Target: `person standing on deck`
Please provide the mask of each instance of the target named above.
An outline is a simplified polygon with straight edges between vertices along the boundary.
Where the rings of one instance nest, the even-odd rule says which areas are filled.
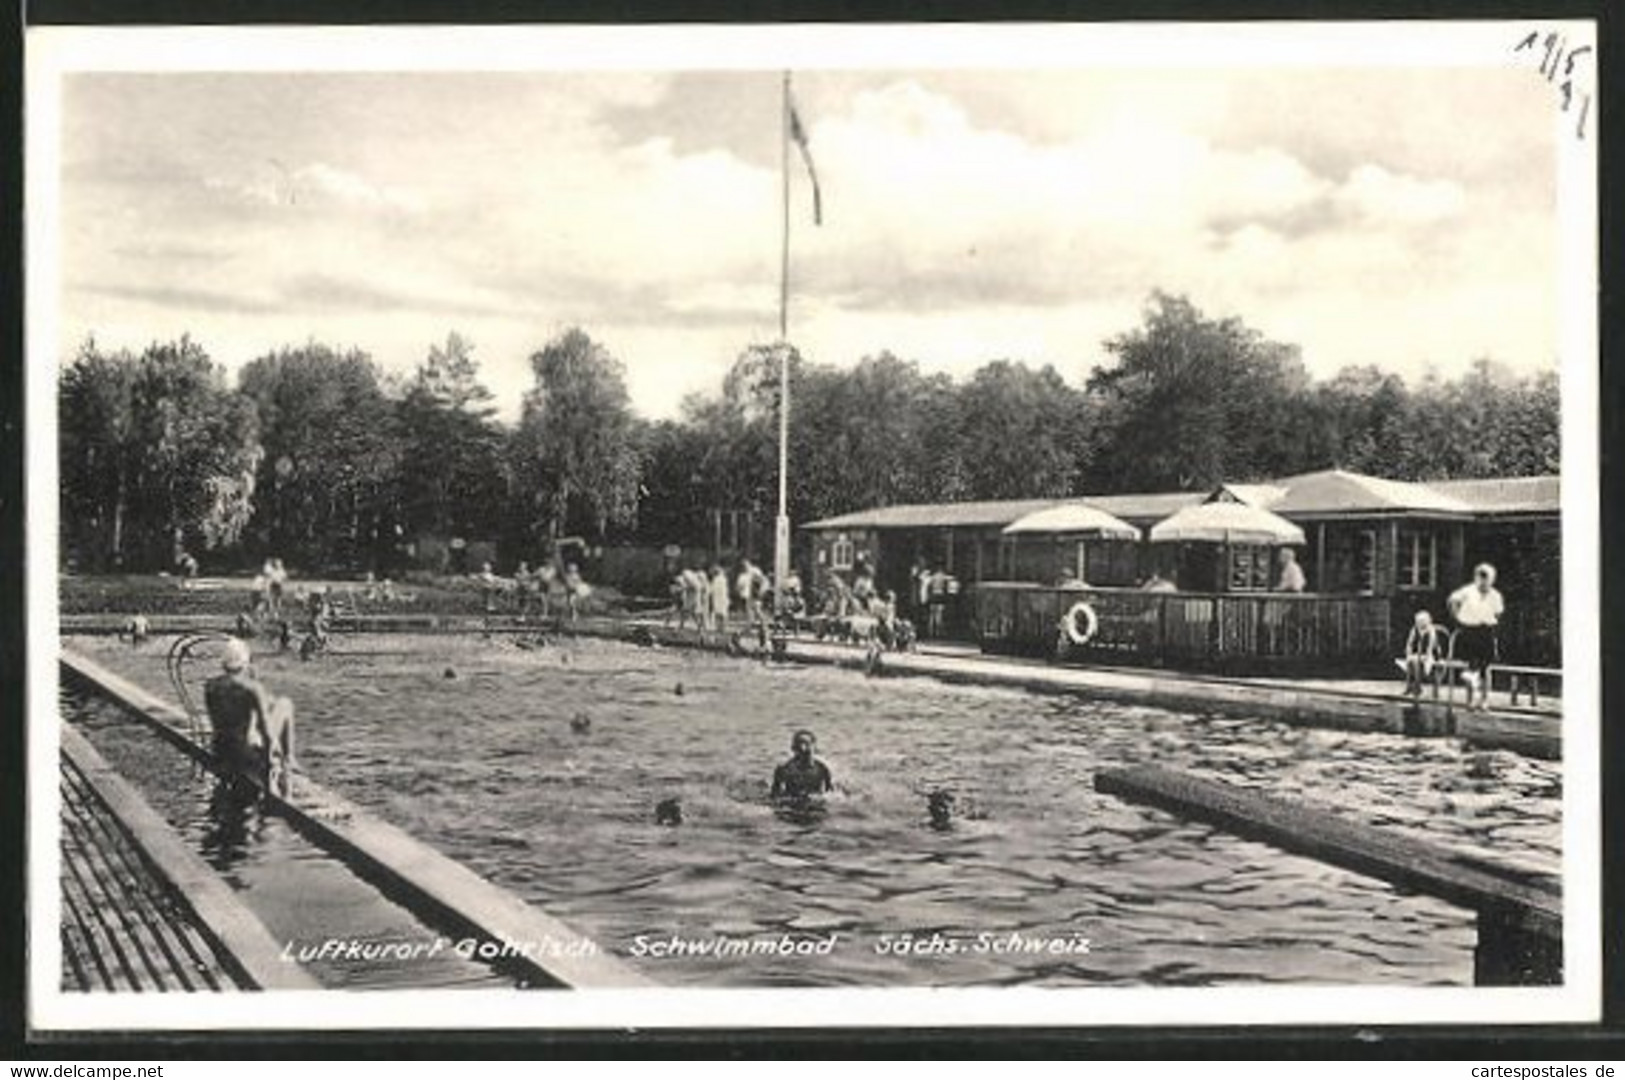
[[[928,579],[929,619],[928,634],[935,639],[943,636],[946,625],[947,611],[955,581],[946,570],[940,567],[931,572]]]
[[[220,765],[233,772],[244,772],[256,778],[268,789],[287,799],[291,792],[291,771],[295,758],[294,718],[292,702],[272,695],[249,671],[250,649],[244,641],[235,638],[225,643],[221,659],[222,673],[206,682],[204,690],[205,705],[212,729],[211,748]]]
[[[576,564],[572,563],[566,566],[563,581],[570,622],[574,623],[578,620],[583,602],[590,593],[591,589],[585,582]]]
[[[494,612],[496,604],[496,599],[501,585],[495,574],[491,563],[485,562],[476,578],[481,593],[483,609],[488,616]]]
[[[1303,593],[1308,585],[1305,575],[1291,548],[1283,548],[1280,553],[1281,569],[1276,591],[1295,593]]]
[[[696,629],[703,632],[708,627],[710,620],[710,593],[708,579],[702,567],[694,566],[686,569],[683,573],[685,585],[685,600]]]
[[[1498,659],[1497,627],[1504,610],[1504,600],[1494,585],[1496,574],[1494,567],[1485,562],[1475,568],[1474,579],[1451,594],[1448,601],[1449,610],[1458,627],[1453,658],[1463,661],[1467,667],[1462,677],[1467,682],[1469,708],[1487,710],[1489,689],[1488,667]],[[1478,704],[1473,704],[1474,690],[1478,690]]]
[[[730,607],[730,595],[727,575],[721,565],[713,565],[707,590],[709,605],[707,624],[709,628],[724,632],[727,630]]]
[[[689,608],[689,588],[686,568],[674,574],[668,587],[668,592],[672,602],[672,606],[666,620],[668,627],[674,620],[678,629],[683,628]]]
[[[521,618],[527,618],[530,610],[534,583],[532,574],[527,561],[521,559],[515,572],[514,578],[516,597]]]
[[[540,608],[540,618],[547,619],[550,615],[552,600],[558,577],[556,567],[551,561],[540,565],[534,573],[534,592]]]
[[[737,591],[744,607],[747,630],[765,626],[766,621],[763,615],[763,599],[767,586],[766,574],[749,560],[742,560],[741,569],[737,581]]]
[[[267,558],[263,571],[267,586],[267,605],[274,619],[281,617],[282,605],[288,574],[281,557]]]
[[[927,623],[931,589],[931,574],[929,566],[922,560],[917,559],[910,573],[911,594],[910,599],[911,617],[920,625]]]

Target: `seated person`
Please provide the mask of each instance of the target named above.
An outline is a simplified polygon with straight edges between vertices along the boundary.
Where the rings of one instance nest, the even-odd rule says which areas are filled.
[[[1423,682],[1432,677],[1436,663],[1442,657],[1444,650],[1438,626],[1434,624],[1428,611],[1424,610],[1417,612],[1405,645],[1405,657],[1402,663],[1406,676],[1406,694],[1410,696],[1421,696]]]
[[[804,603],[802,595],[802,582],[795,570],[791,568],[785,579],[783,589],[783,610],[787,613],[793,615],[800,615],[804,610]]]
[[[773,800],[804,800],[833,790],[832,776],[827,766],[815,757],[816,738],[809,730],[795,732],[791,742],[792,757],[775,768],[770,795]]]
[[[249,645],[237,638],[225,643],[221,662],[223,673],[205,683],[205,703],[212,730],[211,748],[218,762],[229,772],[242,772],[256,779],[267,789],[285,798],[291,793],[291,771],[294,760],[293,705],[288,699],[275,697],[249,672]]]
[[[1141,590],[1149,592],[1178,592],[1176,582],[1163,577],[1158,572],[1154,573],[1142,583]]]

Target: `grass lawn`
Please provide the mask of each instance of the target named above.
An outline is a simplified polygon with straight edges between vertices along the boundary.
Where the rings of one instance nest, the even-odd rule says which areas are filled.
[[[142,613],[148,615],[235,615],[251,606],[252,577],[200,577],[183,585],[182,579],[170,576],[129,574],[125,575],[61,575],[58,580],[60,614]],[[339,595],[352,591],[360,611],[369,614],[411,614],[476,615],[484,612],[484,597],[476,582],[466,577],[447,577],[395,587],[398,595],[391,600],[365,598],[366,585],[352,580],[294,579],[287,586],[294,599],[313,586],[327,586]],[[595,586],[587,607],[594,614],[613,614],[625,611],[626,599],[612,586]],[[497,599],[497,612],[517,611],[517,603],[509,596]],[[563,607],[562,597],[554,597],[553,610]]]

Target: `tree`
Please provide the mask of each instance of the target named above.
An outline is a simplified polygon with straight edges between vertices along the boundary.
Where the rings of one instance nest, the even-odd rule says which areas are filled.
[[[1406,461],[1411,394],[1400,376],[1366,365],[1345,367],[1331,379],[1312,388],[1299,411],[1308,418],[1301,469],[1335,468],[1395,478],[1411,475]]]
[[[93,340],[86,343],[59,380],[58,412],[61,520],[65,547],[93,565],[119,568],[124,564],[126,523],[134,479],[132,471],[136,453],[132,396],[137,364],[128,353],[109,355],[99,351]]]
[[[502,511],[507,502],[503,434],[494,421],[495,410],[489,390],[480,383],[471,344],[453,332],[442,347],[433,346],[401,396],[396,409],[402,436],[401,498],[406,527],[414,533],[492,535],[500,530]]]
[[[252,361],[241,373],[240,388],[258,406],[266,457],[259,472],[263,511],[255,521],[264,550],[319,566],[353,565],[381,557],[399,519],[397,484],[401,445],[394,409],[382,390],[378,369],[366,354],[356,349],[344,353],[314,342],[296,349],[285,348]]]
[[[254,509],[255,471],[262,457],[254,405],[226,388],[224,374],[189,336],[177,341],[150,345],[138,358],[124,352],[106,356],[88,342],[64,374],[59,385],[64,516],[70,537],[106,556],[115,565],[171,566],[180,549],[212,549],[236,542]]]
[[[959,418],[954,386],[948,376],[924,376],[916,363],[884,352],[864,358],[848,372],[825,367],[808,369],[792,399],[792,485],[798,494],[797,509],[809,517],[824,517],[860,508],[955,498],[963,480],[955,441]]]
[[[525,397],[520,425],[514,441],[516,479],[531,492],[547,537],[557,539],[573,526],[583,526],[602,537],[610,524],[629,524],[636,520],[640,457],[622,364],[583,331],[575,327],[563,333],[530,358],[536,385]]]
[[[677,420],[663,420],[643,426],[637,441],[641,447],[640,490],[637,512],[637,533],[646,543],[704,545],[711,539],[704,527],[708,508],[712,505],[702,465],[706,448],[703,433],[697,425]]]
[[[1022,363],[1002,360],[983,365],[959,391],[957,443],[964,480],[964,495],[973,499],[1058,498],[1071,494],[1078,475],[1079,447],[1087,437],[1083,400],[1049,364],[1035,371]]]
[[[1091,485],[1104,490],[1201,490],[1228,481],[1253,480],[1295,471],[1303,464],[1303,434],[1294,408],[1310,385],[1297,347],[1269,341],[1236,318],[1210,320],[1186,298],[1154,292],[1146,308],[1144,326],[1107,341],[1104,347],[1117,358],[1116,366],[1094,369],[1087,384],[1103,434],[1103,451],[1091,471]]]

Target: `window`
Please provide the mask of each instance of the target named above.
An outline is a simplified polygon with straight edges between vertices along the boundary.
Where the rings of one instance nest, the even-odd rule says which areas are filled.
[[[1271,553],[1269,548],[1255,545],[1235,545],[1230,550],[1229,591],[1253,591],[1268,590],[1270,582]]]
[[[1363,593],[1374,593],[1376,589],[1376,534],[1373,530],[1359,532],[1356,552],[1355,571],[1356,590]]]
[[[1399,543],[1397,555],[1397,581],[1399,589],[1428,590],[1436,587],[1437,577],[1438,547],[1436,535],[1430,531],[1421,529],[1402,529],[1399,533]]]
[[[845,534],[840,534],[835,540],[832,546],[831,559],[832,568],[838,570],[850,570],[854,564],[854,545]]]

